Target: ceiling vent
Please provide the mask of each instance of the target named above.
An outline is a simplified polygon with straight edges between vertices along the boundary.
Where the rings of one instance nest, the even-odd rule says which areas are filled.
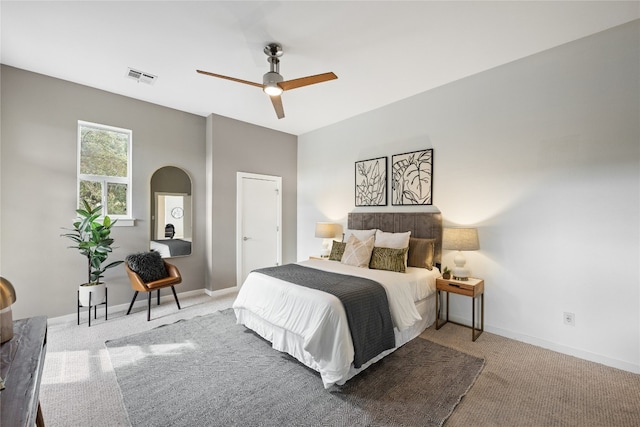
[[[136,81],[139,83],[145,83],[150,85],[154,84],[158,77],[154,75],[130,68],[128,70],[127,77]]]

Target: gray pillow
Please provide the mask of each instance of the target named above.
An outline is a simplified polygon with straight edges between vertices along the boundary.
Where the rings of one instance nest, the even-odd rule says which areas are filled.
[[[168,273],[164,264],[164,262],[159,252],[153,251],[149,252],[145,252],[128,255],[126,261],[130,269],[138,274],[143,281],[147,283],[167,277],[168,277]]]

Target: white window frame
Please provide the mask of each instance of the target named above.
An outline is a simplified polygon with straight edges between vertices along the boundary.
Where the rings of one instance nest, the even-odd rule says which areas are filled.
[[[132,215],[132,195],[133,191],[132,184],[132,156],[133,134],[132,130],[96,123],[78,120],[77,135],[77,185],[76,190],[77,206],[80,206],[80,184],[81,180],[98,181],[102,183],[102,195],[101,199],[102,213],[101,218],[105,216],[107,207],[107,188],[109,183],[122,184],[126,184],[127,192],[127,213],[124,215],[119,215],[109,214],[110,218],[119,220],[114,226],[134,226],[134,219]],[[82,145],[81,130],[83,127],[87,127],[126,134],[128,135],[129,141],[127,149],[127,177],[107,177],[99,175],[80,174],[81,160],[81,143]]]

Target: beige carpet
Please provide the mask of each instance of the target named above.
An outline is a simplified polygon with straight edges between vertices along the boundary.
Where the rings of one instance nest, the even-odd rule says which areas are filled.
[[[476,382],[445,424],[446,427],[462,426],[640,426],[640,376],[487,333],[482,334],[475,343],[471,342],[469,329],[449,324],[437,331],[432,326],[422,334],[424,338],[485,359],[485,367]],[[146,322],[146,310],[138,307],[130,316],[125,316],[126,307],[110,312],[109,320],[105,322],[102,313],[90,329],[86,324],[76,326],[75,316],[49,322],[48,349],[40,394],[45,422],[48,427],[89,425],[94,426],[130,426],[120,394],[116,378],[104,344],[108,340],[126,336],[179,320],[207,314],[229,307],[236,296],[232,294],[224,297],[213,298],[203,295],[181,299],[182,310],[178,311],[171,299],[152,309],[152,322]]]
[[[438,332],[432,327],[425,331],[421,336],[438,343],[474,355],[485,358],[485,367],[474,385],[458,406],[445,425],[449,427],[464,426],[640,426],[640,375],[613,368],[484,332],[476,342],[472,342],[470,329],[446,323]]]

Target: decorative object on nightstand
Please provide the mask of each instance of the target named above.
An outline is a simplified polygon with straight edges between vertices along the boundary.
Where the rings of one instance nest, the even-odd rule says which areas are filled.
[[[441,278],[436,278],[436,330],[440,329],[442,326],[448,322],[471,328],[472,332],[472,341],[475,341],[482,333],[484,329],[484,280],[476,278],[469,278],[463,281],[457,280],[448,280]],[[449,294],[451,293],[472,297],[472,321],[471,326],[466,325],[449,320]],[[446,292],[446,317],[444,322],[440,322],[441,318],[440,311],[441,306],[440,301],[440,292]],[[476,299],[479,297],[480,307],[480,327],[476,328]]]
[[[479,250],[479,243],[477,229],[473,228],[444,228],[443,233],[443,249],[458,251],[454,259],[455,266],[452,272],[454,279],[459,280],[466,280],[469,276],[469,271],[464,268],[466,261],[461,251],[468,251]]]
[[[338,224],[326,222],[317,222],[315,229],[315,238],[323,238],[322,250],[321,248],[320,256],[324,258],[328,258],[331,250],[330,245],[331,240],[341,233],[342,233],[341,226]]]
[[[445,266],[442,273],[442,278],[445,279],[450,279],[451,275],[451,270],[446,266]]]
[[[16,300],[16,295],[15,290],[11,282],[0,276],[0,344],[10,340],[13,336],[13,323],[11,306]]]

